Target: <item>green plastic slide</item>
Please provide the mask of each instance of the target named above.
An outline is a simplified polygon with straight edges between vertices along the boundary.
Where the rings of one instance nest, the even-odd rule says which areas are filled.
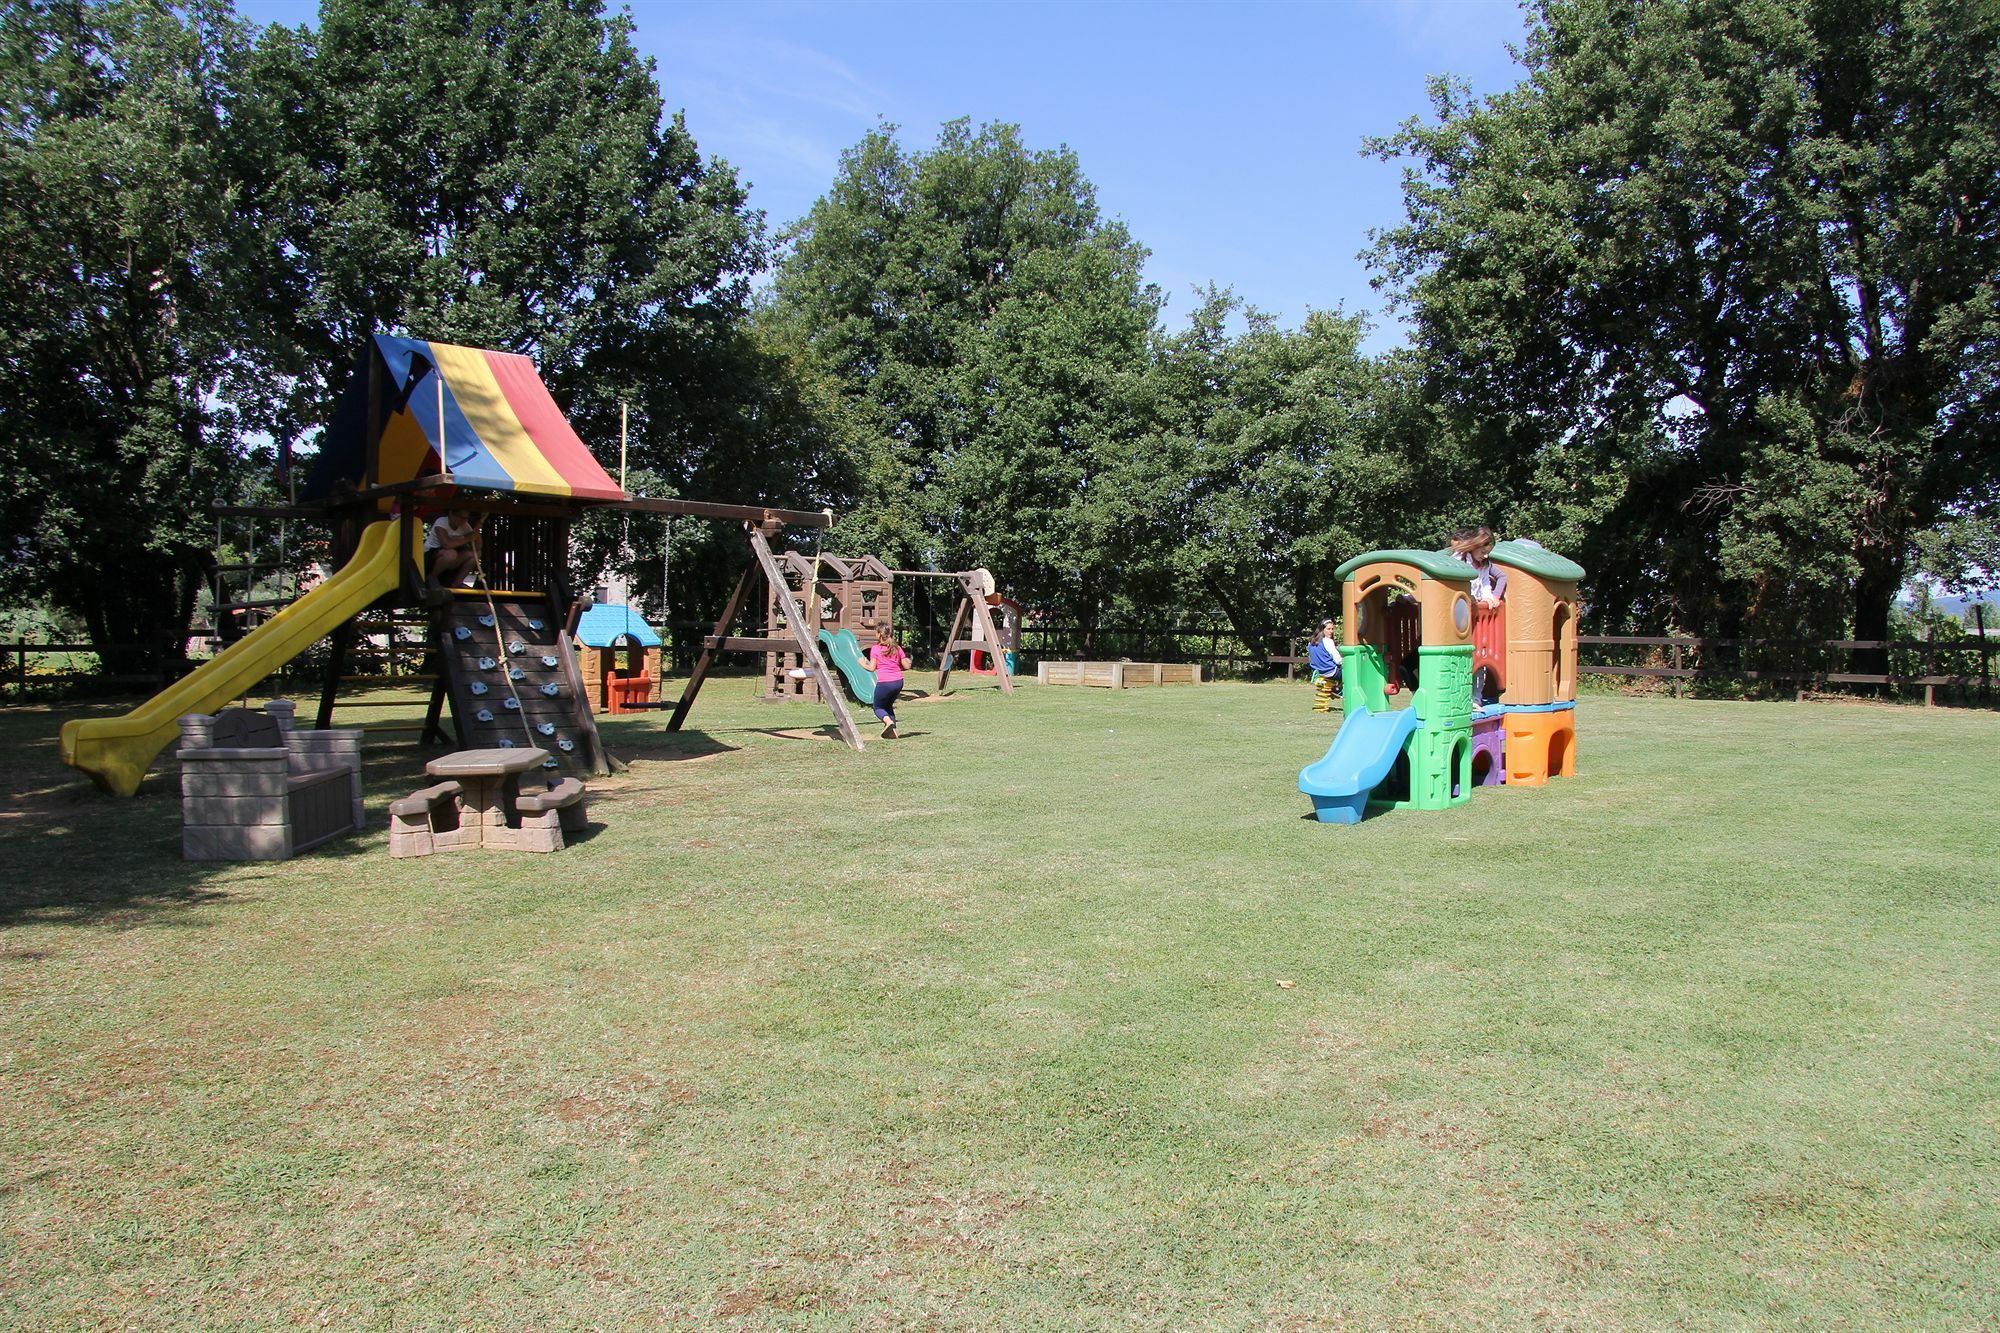
[[[858,639],[851,630],[841,629],[831,632],[822,629],[818,634],[818,641],[832,664],[842,675],[859,703],[873,706],[876,684],[875,674],[867,666]]]

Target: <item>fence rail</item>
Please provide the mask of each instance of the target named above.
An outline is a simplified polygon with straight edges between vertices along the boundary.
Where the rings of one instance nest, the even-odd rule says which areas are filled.
[[[1660,635],[1579,635],[1581,674],[1665,682],[1677,697],[1688,684],[1790,684],[1798,694],[1831,686],[1876,686],[1892,690],[1921,689],[1928,705],[1940,688],[1992,700],[2000,631],[1978,637],[1878,640],[1792,640]],[[1223,624],[1172,627],[1100,626],[1029,622],[1022,626],[1018,668],[1025,674],[1040,660],[1129,660],[1201,663],[1211,675],[1239,675],[1283,668],[1288,680],[1305,661],[1303,638],[1275,633],[1253,648]],[[115,674],[86,669],[41,676],[30,671],[31,657],[99,654],[99,646],[86,643],[0,641],[0,687],[24,695],[35,683],[162,686],[201,660],[175,660],[146,673]],[[421,615],[364,625],[359,654],[365,662],[378,659],[387,676],[420,675],[425,646]],[[702,635],[713,627],[706,621],[678,620],[665,627],[674,657],[691,659]],[[1852,670],[1854,653],[1882,652],[1888,670],[1873,672]],[[158,651],[158,645],[103,645],[106,650]]]
[[[1619,650],[1648,649],[1660,660],[1643,662],[1579,661],[1578,673],[1667,681],[1677,697],[1686,682],[1791,684],[1798,698],[1810,690],[1846,685],[1881,686],[1893,690],[1922,688],[1924,704],[1934,706],[1938,688],[1975,693],[1983,701],[1992,699],[1994,655],[2000,652],[2000,639],[1994,636],[1881,640],[1787,640],[1689,636],[1579,635],[1579,647]],[[1851,669],[1854,653],[1881,652],[1887,669],[1876,673],[1839,668],[1834,659],[1843,653]],[[1939,671],[1940,659],[1956,662],[1961,670]]]
[[[1578,635],[1579,649],[1653,650],[1661,660],[1641,662],[1579,661],[1578,674],[1664,680],[1677,698],[1688,681],[1709,684],[1793,684],[1796,697],[1830,686],[1882,686],[1893,690],[1922,688],[1925,705],[1935,705],[1937,689],[1959,690],[1987,702],[1993,697],[1994,659],[2000,655],[2000,634],[1956,639],[1834,640],[1792,640],[1725,637],[1632,635]],[[1821,658],[1863,651],[1884,652],[1890,670],[1881,672],[1842,671]],[[1270,667],[1284,666],[1288,680],[1305,661],[1303,640],[1293,638],[1266,659]],[[1955,658],[1965,670],[1938,671],[1938,660]],[[1789,658],[1787,665],[1760,665]],[[1735,663],[1718,659],[1735,656]]]

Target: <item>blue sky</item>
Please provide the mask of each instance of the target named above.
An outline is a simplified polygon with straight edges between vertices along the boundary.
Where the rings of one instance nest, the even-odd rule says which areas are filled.
[[[1427,109],[1426,77],[1452,73],[1484,93],[1510,87],[1521,74],[1506,48],[1522,39],[1522,14],[1509,0],[1372,0],[1366,3],[834,3],[692,3],[635,5],[638,44],[656,59],[667,106],[682,108],[701,148],[736,165],[775,228],[799,218],[831,181],[839,155],[881,119],[899,125],[905,144],[927,147],[945,120],[1018,123],[1029,146],[1075,149],[1106,213],[1122,218],[1152,254],[1147,273],[1170,297],[1168,321],[1177,325],[1194,303],[1190,289],[1213,279],[1290,325],[1312,308],[1380,312],[1359,254],[1370,230],[1400,220],[1399,166],[1361,157],[1361,141]],[[1372,349],[1401,339],[1381,320]]]
[[[1310,309],[1343,308],[1378,318],[1371,351],[1400,342],[1358,258],[1370,230],[1400,220],[1399,167],[1360,156],[1361,141],[1427,110],[1426,76],[1456,74],[1484,93],[1510,87],[1520,75],[1506,48],[1522,38],[1522,13],[1508,0],[1369,0],[1352,3],[948,3],[642,0],[631,5],[639,48],[656,59],[665,105],[682,111],[701,150],[735,165],[774,230],[801,217],[832,180],[839,155],[882,119],[898,125],[906,145],[929,146],[942,122],[958,117],[1019,124],[1029,146],[1075,149],[1106,213],[1121,218],[1152,253],[1146,275],[1169,295],[1168,322],[1177,326],[1194,304],[1190,289],[1214,280],[1291,326]],[[318,5],[307,0],[240,0],[240,10],[259,22],[313,23]]]

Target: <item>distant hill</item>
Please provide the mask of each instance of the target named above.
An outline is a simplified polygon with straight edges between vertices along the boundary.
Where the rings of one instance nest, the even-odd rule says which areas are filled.
[[[1990,589],[1979,592],[1970,598],[1940,594],[1932,599],[1932,606],[1939,612],[1963,618],[1971,604],[1982,603],[1987,607],[1987,621],[1989,628],[2000,628],[2000,589]],[[1907,608],[1914,603],[1914,599],[1906,593],[1899,600],[1899,604]]]

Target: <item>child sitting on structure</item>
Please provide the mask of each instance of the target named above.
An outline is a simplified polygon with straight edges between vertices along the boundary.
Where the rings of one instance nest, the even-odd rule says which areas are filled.
[[[432,522],[426,530],[425,547],[429,601],[434,605],[443,604],[448,598],[447,588],[463,581],[466,575],[479,566],[480,531],[484,516],[464,509],[453,509]]]
[[[1338,647],[1334,620],[1328,619],[1323,621],[1318,633],[1308,648],[1308,663],[1311,671],[1314,690],[1313,712],[1330,713],[1335,690],[1341,679],[1343,660]]]
[[[868,666],[874,673],[876,681],[873,710],[878,719],[884,722],[883,738],[894,739],[899,735],[893,705],[903,689],[904,673],[911,663],[909,655],[895,640],[888,626],[877,629],[876,642],[867,651]]]
[[[1490,561],[1496,539],[1490,527],[1483,525],[1474,528],[1464,529],[1455,534],[1449,544],[1452,555],[1474,570],[1471,589],[1473,599],[1482,606],[1491,607],[1499,605],[1504,598],[1507,580],[1506,570]]]

